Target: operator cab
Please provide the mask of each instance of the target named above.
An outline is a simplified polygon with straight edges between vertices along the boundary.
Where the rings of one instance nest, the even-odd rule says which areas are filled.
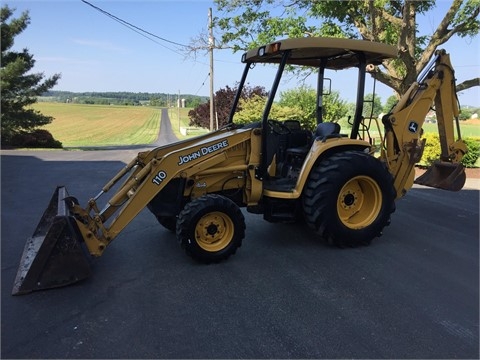
[[[329,38],[298,38],[281,40],[249,51],[243,54],[242,61],[245,65],[243,75],[240,81],[229,118],[229,124],[233,122],[249,72],[258,64],[273,64],[277,66],[276,73],[266,100],[261,121],[245,126],[249,128],[258,127],[262,129],[262,152],[261,163],[257,172],[257,178],[263,180],[265,188],[277,191],[289,191],[294,187],[301,168],[312,146],[315,141],[325,141],[333,137],[357,139],[362,121],[365,81],[367,65],[380,65],[383,60],[396,57],[397,51],[395,47],[384,44],[349,39]],[[300,120],[296,119],[281,121],[275,120],[271,110],[283,75],[287,67],[292,68],[306,68],[317,73],[316,88],[316,103],[315,116],[317,125],[312,131],[302,128]],[[340,126],[337,122],[325,122],[323,112],[323,97],[330,86],[330,79],[325,77],[325,70],[341,70],[350,68],[358,68],[356,103],[355,112],[352,120],[350,134],[342,134]]]

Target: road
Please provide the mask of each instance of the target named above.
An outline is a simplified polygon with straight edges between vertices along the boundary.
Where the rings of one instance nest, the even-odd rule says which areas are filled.
[[[32,233],[56,186],[61,183],[84,204],[129,160],[135,149],[109,150],[101,151],[2,151],[1,244],[2,248],[1,339],[1,358],[479,358],[479,191],[472,188],[453,193],[416,186],[398,203],[391,224],[371,246],[354,249],[335,249],[317,241],[310,231],[299,225],[271,224],[263,221],[261,216],[245,213],[247,228],[244,243],[235,256],[217,265],[198,265],[182,252],[173,234],[161,227],[147,210],[142,211],[94,264],[92,277],[73,286],[14,297],[10,295],[19,260],[26,240]]]
[[[159,134],[157,139],[153,145],[158,146],[159,146],[172,143],[178,141],[178,139],[174,134],[172,129],[172,125],[168,114],[168,109],[164,108],[163,107],[161,115],[161,119],[163,119],[166,121],[161,121]]]

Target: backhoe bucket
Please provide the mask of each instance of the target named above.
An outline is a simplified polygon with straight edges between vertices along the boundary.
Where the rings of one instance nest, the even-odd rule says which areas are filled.
[[[31,238],[27,240],[14,283],[12,295],[25,294],[34,291],[64,286],[87,278],[90,274],[90,267],[86,251],[78,239],[75,219],[70,215],[64,200],[68,195],[65,187],[57,187],[46,210],[43,215]]]
[[[422,175],[417,178],[414,182],[417,184],[452,191],[458,191],[462,189],[466,180],[466,176],[464,166],[460,163],[454,163],[438,161],[435,161],[429,169]]]

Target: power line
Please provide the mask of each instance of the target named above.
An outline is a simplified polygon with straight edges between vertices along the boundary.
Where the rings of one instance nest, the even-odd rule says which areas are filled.
[[[198,89],[197,92],[193,95],[197,95],[202,88],[204,86],[207,79],[210,75],[210,73],[208,73],[201,85]]]
[[[82,2],[103,14],[118,22],[122,25],[153,42],[167,49],[180,55],[185,55],[177,51],[170,48],[150,37],[151,36],[162,41],[181,47],[188,49],[190,48],[190,46],[173,41],[157,35],[150,32],[116,16],[98,7],[85,0],[81,0]],[[210,64],[210,72],[205,79],[195,95],[199,92],[204,85],[206,80],[210,76],[212,79],[213,75],[213,59],[211,59]],[[194,60],[194,62],[200,63],[205,65],[209,65],[208,64]],[[209,22],[211,27],[211,7],[210,10],[210,18]],[[213,36],[211,32],[209,41]],[[228,61],[216,60],[222,62],[230,62]],[[147,34],[150,36],[145,35]]]
[[[136,32],[150,40],[155,42],[160,45],[165,46],[144,35],[143,33],[147,34],[162,41],[166,42],[182,47],[188,48],[187,45],[172,41],[154,34],[150,32],[128,22],[102,9],[92,4],[85,0],[80,0],[84,3],[90,6],[96,10],[111,18],[116,21]],[[166,48],[173,51],[175,50],[169,49],[168,47]]]

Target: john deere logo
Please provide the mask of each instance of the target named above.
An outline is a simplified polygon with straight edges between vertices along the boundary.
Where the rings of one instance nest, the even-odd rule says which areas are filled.
[[[201,147],[199,150],[191,152],[190,154],[179,156],[179,160],[178,165],[181,165],[189,162],[198,158],[217,151],[223,148],[227,148],[229,145],[228,140],[224,140],[222,141],[209,146]]]
[[[418,123],[414,122],[416,121],[412,121],[409,123],[408,130],[412,133],[417,133],[418,129]]]

